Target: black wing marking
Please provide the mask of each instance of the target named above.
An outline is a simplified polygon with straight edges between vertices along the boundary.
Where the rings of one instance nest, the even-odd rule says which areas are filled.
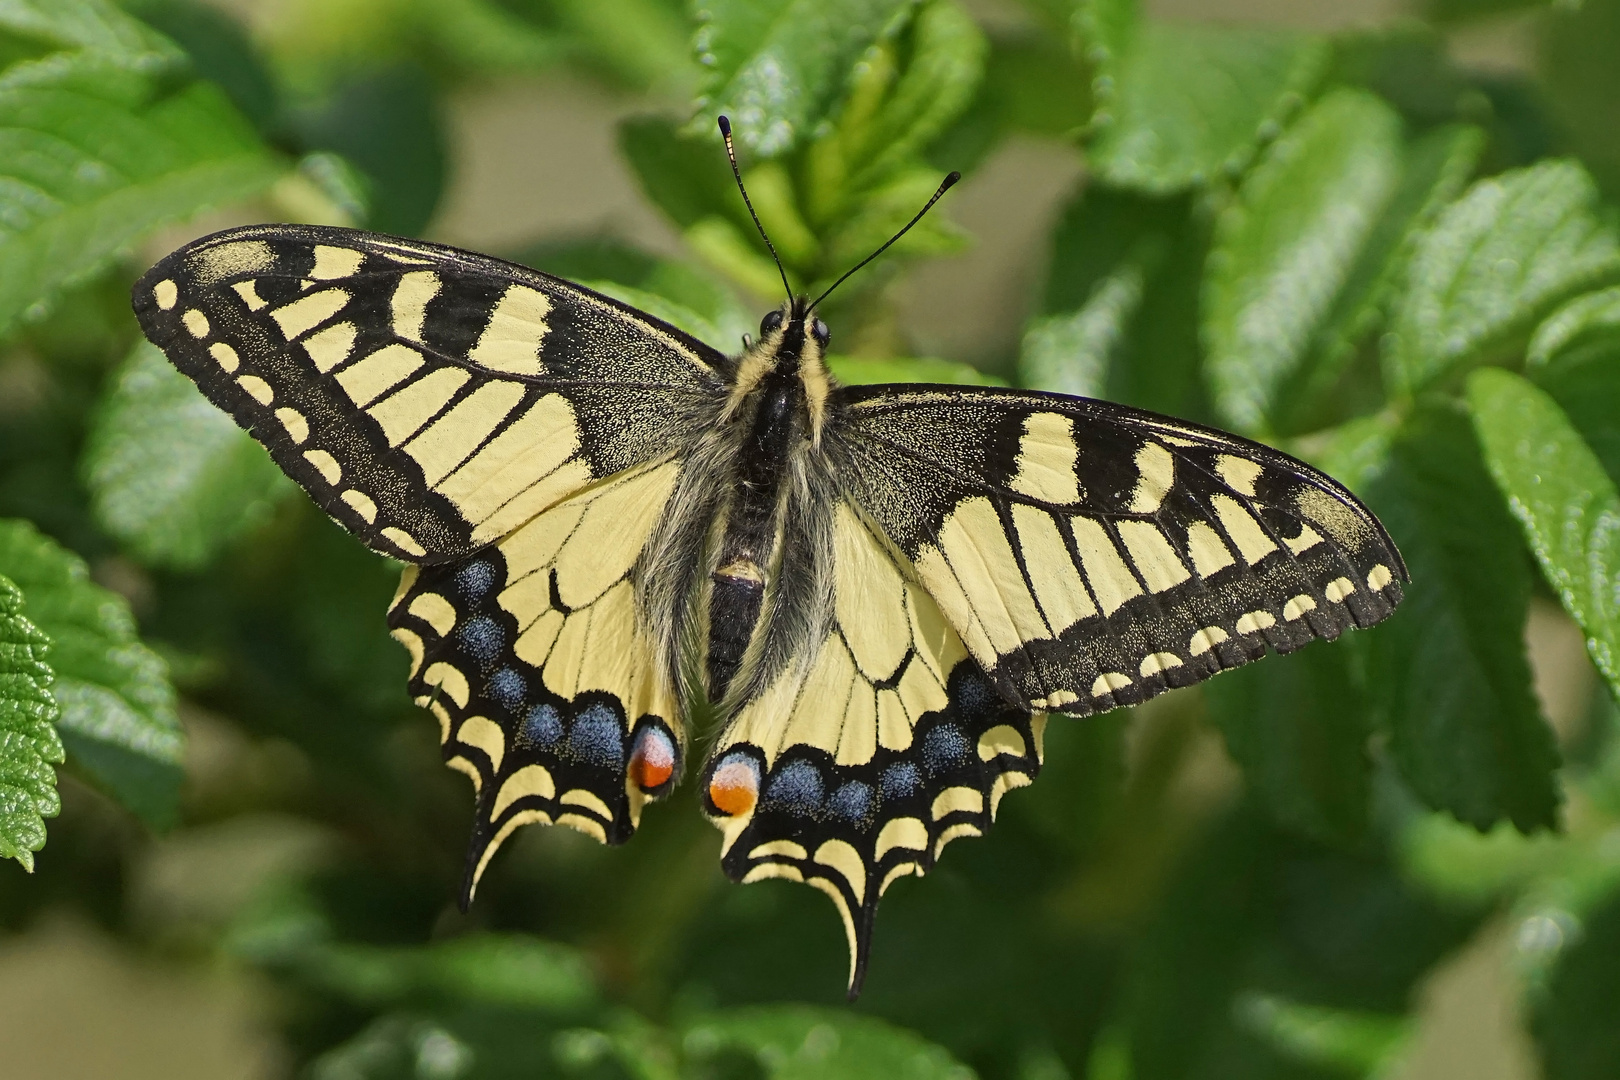
[[[635,830],[643,804],[669,791],[679,775],[684,739],[673,690],[660,671],[637,613],[634,576],[643,547],[667,504],[678,466],[672,462],[612,478],[545,511],[504,539],[464,560],[407,568],[388,616],[389,627],[411,654],[410,694],[440,719],[444,760],[472,778],[478,798],[461,902],[466,905],[495,850],[517,827],[531,823],[567,825],[607,843],[623,843]]]
[[[332,227],[271,225],[235,229],[198,240],[163,259],[133,287],[133,305],[143,330],[207,395],[253,433],[326,512],[374,549],[408,561],[428,563],[469,554],[589,483],[666,455],[695,437],[724,396],[724,357],[672,327],[583,288],[501,260],[436,245]]]
[[[1083,715],[1141,701],[1275,651],[1287,651],[1387,617],[1398,603],[1407,570],[1385,530],[1351,493],[1322,473],[1280,452],[1224,433],[1104,402],[1013,390],[894,386],[841,388],[834,393],[834,438],[851,495],[899,547],[1005,697],[1033,708]]]

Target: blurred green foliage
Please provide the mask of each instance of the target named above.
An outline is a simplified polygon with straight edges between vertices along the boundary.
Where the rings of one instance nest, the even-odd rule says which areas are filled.
[[[194,0],[0,0],[0,857],[0,926],[16,933],[53,908],[79,908],[139,947],[251,965],[274,985],[273,1019],[298,1074],[317,1078],[604,1077],[960,1077],[1109,1080],[1376,1077],[1396,1068],[1413,1043],[1415,987],[1484,926],[1509,927],[1528,1026],[1549,1080],[1620,1074],[1620,711],[1620,235],[1617,231],[1620,3],[1429,0],[1424,21],[1339,35],[1153,22],[1130,0],[1032,0],[984,24],[949,0],[293,0],[251,27]],[[1361,492],[1390,528],[1414,574],[1404,608],[1384,627],[1250,667],[1135,711],[1052,725],[1040,783],[1008,800],[996,831],[888,897],[864,998],[842,1007],[843,937],[821,898],[786,883],[727,886],[690,791],[651,813],[633,844],[610,852],[562,830],[528,830],[497,863],[469,916],[452,908],[470,809],[463,781],[438,766],[431,722],[404,699],[405,661],[381,627],[395,572],[339,532],[136,334],[126,305],[136,243],[206,210],[419,233],[431,226],[453,161],[445,96],[487,80],[561,72],[644,103],[617,131],[622,159],[686,243],[676,260],[604,236],[506,253],[605,290],[731,350],[778,286],[729,178],[712,119],[730,110],[750,191],[797,288],[823,286],[909,219],[949,167],[968,172],[1014,136],[1078,146],[1089,173],[1054,221],[1045,283],[1017,354],[994,373],[910,353],[890,285],[907,265],[968,243],[945,206],[839,294],[831,311],[845,381],[1004,381],[1107,398],[1222,425],[1309,457]],[[271,822],[316,840],[292,868],[256,879],[249,900],[203,914],[154,916],[131,880],[154,846],[236,823]],[[1558,604],[1580,629],[1593,665],[1590,707],[1555,734],[1534,691],[1524,632],[1533,603]],[[1445,33],[1506,11],[1533,29],[1543,78],[1476,72],[1447,59]]]

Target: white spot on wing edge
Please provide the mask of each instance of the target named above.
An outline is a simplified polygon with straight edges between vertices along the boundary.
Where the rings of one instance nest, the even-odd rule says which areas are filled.
[[[311,450],[304,453],[305,460],[316,469],[326,483],[336,485],[342,477],[342,471],[341,466],[331,454],[323,450]]]
[[[1191,637],[1189,643],[1189,651],[1191,655],[1198,656],[1208,652],[1220,643],[1226,641],[1229,636],[1225,630],[1218,626],[1209,626],[1194,633]]]
[[[381,535],[401,550],[415,557],[420,557],[426,554],[425,550],[416,539],[402,529],[390,526],[381,529]]]
[[[167,311],[172,309],[176,304],[178,296],[178,289],[176,283],[169,279],[164,279],[156,284],[153,289],[154,300],[160,309]]]
[[[1164,652],[1156,652],[1148,655],[1141,661],[1140,670],[1141,676],[1145,678],[1171,668],[1182,666],[1182,659],[1174,653]]]
[[[1393,579],[1393,575],[1389,568],[1383,564],[1377,564],[1369,572],[1366,579],[1368,587],[1374,591],[1379,591],[1389,584]]]
[[[1263,610],[1256,610],[1244,614],[1236,622],[1237,633],[1244,634],[1254,633],[1276,625],[1276,618],[1270,613]]]
[[[1283,613],[1285,620],[1292,621],[1300,618],[1317,607],[1316,601],[1308,594],[1299,594],[1290,599],[1284,606]]]
[[[1355,591],[1355,585],[1351,580],[1345,577],[1339,577],[1328,583],[1324,590],[1324,594],[1330,601],[1342,603],[1344,599]]]
[[[189,309],[182,315],[182,321],[189,332],[196,338],[205,338],[209,333],[211,328],[209,321],[204,313],[197,309]]]
[[[1133,681],[1129,676],[1115,672],[1107,672],[1098,676],[1091,689],[1092,695],[1098,697],[1109,695],[1114,691],[1128,687]]]
[[[233,347],[226,343],[218,342],[209,346],[209,352],[224,371],[228,373],[235,372],[240,365],[240,359]]]

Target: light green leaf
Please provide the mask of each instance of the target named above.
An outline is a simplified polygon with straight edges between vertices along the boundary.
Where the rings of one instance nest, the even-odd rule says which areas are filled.
[[[833,354],[826,357],[827,366],[836,379],[847,385],[894,383],[919,383],[1004,386],[1004,381],[966,364],[933,358],[864,359]]]
[[[1616,694],[1620,694],[1620,493],[1597,459],[1549,395],[1515,374],[1487,368],[1473,374],[1468,381],[1468,401],[1491,473],[1521,525],[1544,576],[1585,633],[1588,651]]]
[[[1123,24],[1108,30],[1111,17],[1082,21],[1098,37],[1086,44],[1099,61],[1088,163],[1096,176],[1111,184],[1160,195],[1180,190],[1244,169],[1261,141],[1274,135],[1287,116],[1298,108],[1326,68],[1330,50],[1321,39],[1283,31],[1145,22],[1126,34]],[[1119,35],[1116,44],[1103,39],[1108,35]]]
[[[1402,129],[1398,115],[1378,97],[1361,90],[1341,89],[1327,94],[1270,146],[1244,180],[1235,202],[1218,219],[1204,290],[1203,334],[1208,352],[1207,367],[1217,409],[1227,425],[1249,432],[1267,432],[1280,394],[1298,372],[1318,327],[1333,305],[1400,178]]]
[[[95,416],[83,459],[83,468],[98,523],[144,561],[155,565],[194,568],[207,563],[226,543],[268,517],[275,500],[293,487],[259,444],[213,404],[151,344],[141,342],[115,375],[111,389]]]
[[[46,50],[94,50],[131,66],[151,70],[181,62],[184,55],[166,38],[106,0],[0,0],[0,31],[38,43]]]
[[[152,827],[165,829],[177,816],[184,739],[175,712],[175,697],[163,660],[138,640],[129,607],[121,597],[91,582],[84,562],[22,521],[0,522],[0,572],[22,587],[27,615],[51,638],[51,663],[58,675],[52,692],[60,708],[58,723],[73,767]]]
[[[1368,488],[1367,499],[1405,556],[1411,579],[1399,612],[1369,634],[1368,687],[1389,732],[1389,752],[1404,778],[1424,801],[1483,831],[1505,817],[1522,831],[1555,827],[1560,796],[1555,776],[1559,756],[1534,695],[1524,641],[1531,582],[1514,521],[1493,484],[1466,416],[1449,404],[1417,409],[1393,445],[1389,465]]]
[[[902,1076],[906,1080],[972,1080],[973,1072],[942,1049],[905,1030],[879,1020],[840,1011],[796,1005],[780,1005],[736,1009],[711,1016],[688,1028],[683,1042],[689,1054],[700,1059],[728,1049],[751,1053],[766,1077],[776,1080],[888,1080]]]
[[[1535,329],[1527,349],[1526,364],[1531,368],[1545,365],[1561,354],[1582,346],[1593,340],[1620,341],[1620,285],[1582,295],[1555,311]]]
[[[1547,161],[1476,183],[1420,237],[1406,273],[1403,291],[1384,350],[1386,384],[1409,395],[1460,367],[1476,363],[1528,332],[1547,312],[1567,298],[1620,277],[1620,239],[1599,217],[1597,192],[1589,175],[1574,161]]]
[[[387,947],[347,942],[326,944],[311,950],[299,963],[300,970],[324,988],[357,1002],[375,1005],[392,1003],[423,994],[460,1001],[555,1012],[574,1012],[594,1002],[597,992],[587,959],[572,948],[521,935],[472,934],[416,947]]]
[[[14,858],[28,870],[33,870],[33,853],[43,848],[46,838],[45,818],[54,816],[61,810],[53,765],[64,761],[63,745],[53,723],[59,711],[49,689],[54,673],[44,659],[50,644],[48,637],[23,614],[23,594],[12,582],[0,574],[0,858]],[[9,528],[14,523],[0,522],[0,528]]]
[[[1212,716],[1223,732],[1229,752],[1242,768],[1250,796],[1284,827],[1321,842],[1348,844],[1360,838],[1367,824],[1369,777],[1367,705],[1352,676],[1348,650],[1318,645],[1264,664],[1249,665],[1211,681],[1204,691]]]
[[[872,253],[915,216],[937,189],[944,176],[934,169],[920,166],[902,170],[878,187],[864,194],[855,213],[826,243],[822,264],[832,268],[835,276]],[[889,250],[889,254],[940,255],[962,250],[967,244],[967,235],[937,208],[909,231]],[[824,287],[834,279],[830,277],[818,284]]]
[[[1038,317],[1027,326],[1022,338],[1018,362],[1019,381],[1023,386],[1085,397],[1101,397],[1105,393],[1111,366],[1120,358],[1131,323],[1141,305],[1147,274],[1141,260],[1125,260],[1101,280],[1084,306],[1069,313]]]
[[[169,90],[98,52],[61,53],[11,66],[0,77],[0,333],[25,311],[40,311],[61,288],[87,276],[156,226],[264,189],[280,170],[244,120],[213,84],[196,82]]]
[[[686,97],[701,75],[691,57],[691,31],[678,6],[654,0],[553,0],[552,5],[565,27],[577,35],[585,49],[608,64],[620,76],[640,86],[647,86]]]
[[[787,151],[814,132],[815,125],[829,114],[854,64],[880,37],[897,29],[915,0],[700,0],[695,9],[701,25],[695,41],[700,64],[709,72],[692,130],[712,136],[717,114],[730,115],[737,143],[761,155],[774,156]]]

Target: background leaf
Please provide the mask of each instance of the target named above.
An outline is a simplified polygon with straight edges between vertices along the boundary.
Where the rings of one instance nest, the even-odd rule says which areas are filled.
[[[773,156],[785,152],[811,133],[816,122],[826,116],[853,63],[911,8],[913,0],[704,0],[695,7],[700,24],[696,40],[699,62],[708,72],[693,130],[712,134],[716,115],[728,114],[738,143],[759,154]]]
[[[1484,369],[1469,379],[1468,400],[1490,470],[1523,528],[1545,578],[1586,634],[1588,651],[1616,694],[1620,694],[1620,498],[1614,483],[1553,401],[1526,380],[1507,372]]]
[[[1262,140],[1273,136],[1291,111],[1296,111],[1325,69],[1329,52],[1319,39],[1280,31],[1145,22],[1102,62],[1087,162],[1106,183],[1154,194],[1167,194],[1242,170]]]
[[[280,170],[216,87],[199,83],[161,90],[144,77],[96,53],[63,53],[10,67],[0,74],[0,183],[39,194],[0,223],[0,333],[30,306],[46,302],[60,289],[102,267],[120,249],[159,224],[265,189]]]
[[[1372,633],[1368,681],[1390,733],[1389,750],[1403,777],[1424,801],[1483,831],[1505,817],[1522,831],[1556,827],[1560,793],[1553,773],[1559,757],[1532,691],[1523,635],[1531,584],[1513,521],[1491,481],[1465,414],[1447,404],[1415,412],[1393,446],[1389,468],[1368,487],[1367,498],[1405,557],[1411,576],[1399,615]]]
[[[777,1080],[861,1080],[903,1076],[920,1080],[972,1080],[973,1073],[940,1049],[879,1020],[852,1015],[843,1011],[783,1005],[733,1010],[705,1018],[686,1030],[685,1043],[706,1057],[721,1049],[742,1049],[752,1056],[767,1077]]]
[[[213,404],[153,346],[143,341],[120,368],[96,418],[84,454],[83,469],[99,524],[147,563],[193,569],[212,559],[225,544],[267,518],[274,502],[294,488],[261,447]]]
[[[1462,365],[1477,363],[1518,335],[1527,335],[1534,323],[1565,298],[1620,276],[1620,239],[1596,214],[1597,193],[1590,177],[1575,162],[1550,161],[1479,182],[1445,212],[1419,240],[1407,272],[1405,289],[1385,349],[1386,380],[1404,393],[1411,394]]]
[[[59,713],[49,689],[54,674],[45,660],[50,640],[24,616],[22,592],[11,582],[0,575],[0,858],[13,858],[32,872],[34,852],[45,846],[45,818],[56,816],[60,808],[53,765],[63,762],[64,750],[53,723]],[[11,523],[0,523],[1,528],[13,527]]]
[[[121,597],[91,582],[84,562],[22,522],[0,522],[0,572],[23,588],[26,614],[50,637],[52,666],[58,675],[51,691],[61,710],[57,720],[72,767],[153,828],[172,826],[177,814],[184,738],[175,713],[175,693],[168,680],[166,663],[138,640],[128,605]]]
[[[1342,88],[1323,97],[1264,152],[1217,225],[1205,286],[1204,335],[1214,402],[1223,420],[1238,430],[1268,430],[1279,392],[1296,376],[1321,322],[1344,287],[1361,250],[1398,184],[1401,164],[1400,121],[1394,110],[1370,93]]]

